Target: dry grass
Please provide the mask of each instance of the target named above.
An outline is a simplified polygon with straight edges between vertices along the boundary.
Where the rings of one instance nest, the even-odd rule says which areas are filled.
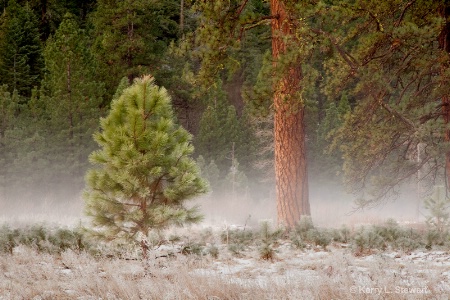
[[[209,256],[185,255],[180,254],[170,259],[153,259],[146,270],[141,262],[136,260],[97,258],[83,252],[77,253],[69,250],[57,255],[38,253],[34,250],[23,246],[16,247],[12,255],[4,254],[0,256],[0,299],[185,299],[377,299],[445,299],[450,292],[449,252],[430,253],[432,260],[418,259],[413,255],[400,254],[396,256],[380,254],[363,257],[356,257],[348,250],[334,248],[327,252],[314,250],[300,251],[294,250],[286,243],[279,246],[277,257],[273,263],[259,259],[257,251],[246,253],[246,257],[236,258],[223,249],[218,259],[214,259]],[[403,290],[408,288],[422,288],[422,290]]]

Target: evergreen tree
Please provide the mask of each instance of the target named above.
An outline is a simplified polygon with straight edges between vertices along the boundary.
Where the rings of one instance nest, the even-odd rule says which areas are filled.
[[[91,15],[92,20],[94,40],[93,51],[101,66],[100,75],[108,90],[113,90],[118,84],[118,79],[127,76],[131,84],[132,79],[141,75],[149,73],[156,74],[161,67],[161,60],[171,40],[176,39],[179,31],[178,26],[179,6],[178,1],[173,0],[167,1],[155,1],[151,0],[137,1],[98,0],[96,11]]]
[[[310,211],[306,155],[305,102],[302,93],[303,78],[302,65],[311,50],[310,36],[305,33],[307,28],[303,7],[294,1],[270,0],[270,8],[262,9],[267,4],[263,1],[216,1],[196,1],[197,8],[202,14],[201,25],[198,29],[196,39],[201,45],[197,51],[202,63],[198,73],[199,78],[209,85],[225,68],[229,71],[236,70],[237,66],[232,54],[239,50],[246,33],[251,29],[263,24],[271,24],[272,58],[272,70],[266,78],[266,86],[271,86],[274,114],[274,151],[278,220],[289,227],[293,227],[300,219],[301,215],[309,215]]]
[[[8,174],[9,165],[11,162],[10,156],[11,152],[10,142],[7,139],[8,131],[13,128],[13,124],[15,117],[17,103],[16,102],[8,91],[8,88],[5,84],[0,87],[0,171],[1,169],[0,178],[0,197],[3,196],[7,187]]]
[[[188,223],[198,222],[201,218],[196,208],[185,208],[185,201],[207,191],[206,182],[199,177],[199,170],[195,162],[190,156],[194,149],[190,144],[191,136],[186,130],[175,124],[169,96],[164,88],[157,87],[149,75],[135,80],[132,86],[124,90],[123,94],[112,102],[112,107],[108,116],[100,121],[102,131],[95,134],[95,138],[101,149],[92,153],[89,160],[98,167],[89,171],[86,178],[89,189],[85,193],[87,215],[92,217],[94,232],[107,239],[123,238],[128,239],[140,239],[143,255],[146,259],[148,247],[145,240],[150,231],[162,229],[172,224],[180,225]]]
[[[100,113],[99,108],[104,91],[103,85],[96,81],[96,68],[87,46],[87,40],[84,31],[80,29],[74,16],[68,13],[53,37],[49,38],[44,53],[47,73],[43,82],[40,100],[45,107],[47,132],[47,139],[51,142],[47,149],[46,157],[51,161],[53,166],[52,170],[53,178],[49,179],[54,183],[70,182],[76,190],[81,188],[83,175],[88,167],[88,155],[96,148],[91,137],[97,126]]]
[[[209,182],[212,192],[214,192],[219,185],[220,172],[218,167],[214,160],[211,160],[208,165],[205,160],[201,154],[197,159],[197,163],[201,171],[202,176]]]
[[[203,113],[199,126],[199,130],[195,140],[197,155],[201,155],[207,164],[214,163],[219,170],[220,178],[226,178],[234,164],[238,161],[241,162],[239,170],[241,172],[254,175],[254,163],[257,157],[255,153],[256,143],[256,139],[253,132],[253,126],[245,109],[239,118],[234,105],[227,105],[226,95],[218,84],[216,89],[210,89],[207,95],[213,100]],[[224,180],[213,185],[213,190],[220,189],[230,190],[229,181]]]
[[[2,15],[0,21],[0,84],[7,84],[10,91],[17,90],[20,96],[31,97],[31,90],[40,83],[43,68],[42,49],[39,33],[38,22],[34,13],[27,4],[23,7],[18,4],[13,0],[11,0]]]
[[[334,99],[344,89],[356,104],[345,117],[342,125],[335,133],[334,146],[343,152],[345,180],[353,191],[361,197],[360,204],[366,205],[397,195],[400,185],[418,177],[423,182],[439,183],[446,171],[446,164],[450,168],[448,157],[450,136],[448,129],[450,82],[449,69],[449,48],[440,40],[450,40],[450,24],[444,12],[450,11],[448,1],[407,1],[395,0],[386,2],[360,0],[353,3],[338,0],[330,6],[320,6],[324,16],[332,13],[334,21],[344,25],[327,32],[320,30],[316,31],[331,42],[337,55],[325,62],[327,72],[325,93]],[[428,172],[419,172],[425,166]]]

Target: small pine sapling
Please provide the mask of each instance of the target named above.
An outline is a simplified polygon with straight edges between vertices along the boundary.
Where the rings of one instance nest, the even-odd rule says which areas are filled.
[[[275,257],[275,246],[278,240],[281,236],[283,234],[283,230],[280,228],[272,231],[268,222],[262,222],[260,232],[261,244],[259,248],[260,257],[265,260],[273,261]]]
[[[444,187],[438,186],[435,191],[434,196],[425,199],[424,204],[425,208],[428,210],[429,214],[426,221],[428,225],[441,234],[449,230],[450,224],[450,198],[442,191]]]
[[[191,155],[194,149],[191,143],[191,135],[183,128],[175,123],[170,98],[166,90],[155,85],[152,76],[145,76],[135,80],[133,85],[123,90],[121,96],[113,100],[109,115],[101,120],[101,131],[93,136],[101,148],[90,155],[90,162],[97,166],[88,172],[86,178],[88,188],[84,194],[87,215],[92,218],[92,234],[106,240],[122,239],[135,241],[140,244],[143,258],[147,259],[148,244],[145,239],[151,231],[161,230],[171,225],[181,225],[198,222],[202,219],[197,207],[189,208],[185,205],[186,200],[207,192],[207,184],[200,176],[200,171]]]

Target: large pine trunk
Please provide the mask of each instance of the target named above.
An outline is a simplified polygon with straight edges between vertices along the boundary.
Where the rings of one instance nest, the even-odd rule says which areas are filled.
[[[304,112],[304,107],[297,95],[301,87],[302,70],[300,61],[295,61],[285,68],[283,74],[274,87],[274,140],[277,208],[278,222],[292,228],[300,219],[301,215],[310,215],[305,139]],[[272,53],[275,67],[280,56],[286,53],[288,46],[285,42],[284,37],[295,38],[295,25],[290,19],[283,2],[278,0],[271,0],[271,14],[278,17],[272,20]]]
[[[450,22],[446,21],[439,37],[439,48],[446,52],[450,54]],[[450,95],[444,95],[442,99],[443,115],[445,125],[449,124],[450,120]],[[445,164],[447,193],[448,195],[450,191],[450,150],[448,150],[446,154],[446,162]],[[440,14],[443,19],[447,21],[450,16],[450,4],[444,3],[441,8]],[[450,142],[450,130],[446,129],[444,137],[446,142]],[[448,66],[443,64],[442,69],[443,73]],[[444,77],[444,74],[441,75]],[[442,84],[446,84],[445,82]]]

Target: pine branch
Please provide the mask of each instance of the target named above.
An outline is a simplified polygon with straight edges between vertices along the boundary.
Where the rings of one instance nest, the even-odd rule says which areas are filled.
[[[265,16],[263,16],[255,20],[245,22],[240,25],[242,25],[238,39],[239,41],[242,39],[244,32],[251,29],[259,26],[264,23],[268,20],[276,19],[280,18],[278,14],[275,15]],[[247,25],[249,26],[244,26]]]
[[[358,68],[358,64],[356,59],[349,53],[344,50],[338,43],[334,37],[330,34],[320,29],[311,29],[312,32],[318,34],[318,35],[322,35],[328,38],[336,49],[340,55],[350,67],[352,71],[352,73],[355,73]]]
[[[241,4],[238,10],[237,10],[235,18],[238,19],[244,9],[248,2],[248,0],[244,0]]]
[[[405,6],[398,20],[395,22],[394,27],[398,27],[403,19],[406,12],[409,7],[411,7],[416,0],[415,0],[408,2]]]
[[[416,126],[415,125],[412,121],[408,119],[400,113],[394,109],[388,104],[386,103],[382,100],[387,93],[385,92],[384,91],[383,95],[379,96],[377,100],[381,107],[382,107],[386,110],[391,114],[397,117],[406,124],[413,129],[416,130]]]

